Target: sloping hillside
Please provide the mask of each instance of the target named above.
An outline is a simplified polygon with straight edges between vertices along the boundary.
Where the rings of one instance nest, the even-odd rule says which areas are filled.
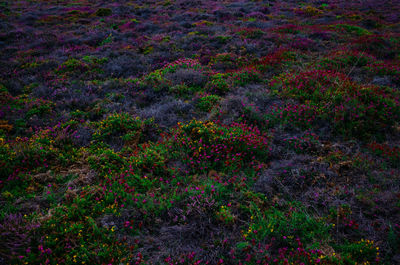
[[[105,1],[77,0],[0,1],[0,264],[323,264],[400,264],[400,1],[291,0],[249,1],[136,0]]]

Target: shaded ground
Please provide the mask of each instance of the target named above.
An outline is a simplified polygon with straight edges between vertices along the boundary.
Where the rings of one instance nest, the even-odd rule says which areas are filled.
[[[177,1],[0,1],[0,264],[367,264],[400,264],[400,4],[396,1]]]

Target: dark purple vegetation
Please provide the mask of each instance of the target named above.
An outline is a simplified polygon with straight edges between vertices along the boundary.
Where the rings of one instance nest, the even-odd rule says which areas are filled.
[[[45,0],[29,1],[0,1],[0,264],[342,264],[400,264],[400,2],[395,0],[375,1],[313,0],[303,1],[275,0],[233,1],[146,0],[134,1]]]

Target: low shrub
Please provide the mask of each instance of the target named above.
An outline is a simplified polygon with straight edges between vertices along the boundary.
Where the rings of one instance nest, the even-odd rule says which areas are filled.
[[[325,120],[329,120],[334,126],[337,132],[344,135],[363,138],[371,137],[374,133],[378,134],[390,129],[400,117],[400,93],[391,88],[365,85],[360,85],[351,81],[344,75],[340,73],[326,70],[315,70],[296,74],[284,74],[273,79],[271,85],[276,88],[280,88],[279,94],[284,97],[296,99],[305,104],[315,107],[318,111],[318,117]]]
[[[173,130],[170,139],[176,155],[183,158],[186,163],[195,170],[211,170],[228,171],[240,169],[245,163],[255,168],[258,166],[257,159],[264,161],[268,160],[269,146],[269,137],[264,133],[260,132],[258,128],[249,126],[243,123],[233,123],[230,125],[222,125],[212,122],[205,122],[194,120],[186,124],[180,124],[177,128]]]

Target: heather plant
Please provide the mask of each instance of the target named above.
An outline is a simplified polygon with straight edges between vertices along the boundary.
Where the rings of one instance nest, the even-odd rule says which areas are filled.
[[[35,231],[40,225],[40,223],[34,222],[29,220],[25,217],[20,214],[10,214],[5,216],[1,219],[0,224],[0,234],[2,239],[0,244],[1,248],[0,253],[0,257],[17,263],[22,259],[26,258],[24,255],[29,255],[32,251],[32,245],[34,245],[35,239]],[[24,253],[23,256],[16,257],[19,253]]]
[[[264,33],[263,31],[259,29],[249,28],[243,28],[238,31],[237,34],[243,38],[250,39],[258,39],[263,37]]]
[[[367,145],[367,148],[375,154],[383,158],[388,161],[395,166],[400,166],[400,148],[398,147],[393,147],[389,146],[386,144],[382,143],[372,142]]]
[[[260,58],[255,65],[256,69],[262,72],[264,72],[273,69],[280,69],[280,68],[284,69],[292,66],[293,65],[297,64],[302,55],[298,53],[289,49],[281,48],[265,56]]]
[[[303,153],[309,152],[316,149],[319,144],[319,138],[316,134],[311,132],[312,131],[306,131],[303,135],[290,137],[283,139],[284,142],[286,146],[290,149],[294,150],[295,152],[300,154]]]
[[[364,68],[369,72],[377,75],[386,76],[386,75],[395,77],[397,79],[400,74],[400,67],[397,65],[393,63],[387,63],[380,61],[373,61],[366,65],[365,66]]]
[[[222,98],[216,95],[211,95],[203,94],[199,99],[199,103],[198,101],[197,106],[200,110],[209,112],[212,108],[216,106],[219,101]]]
[[[395,55],[400,49],[398,38],[389,36],[385,36],[385,34],[380,35],[378,34],[367,34],[360,37],[356,39],[351,43],[353,48],[360,51],[365,51],[365,52],[374,56],[381,60],[394,59]]]
[[[397,91],[387,87],[383,87],[360,85],[349,80],[345,75],[335,72],[330,71],[316,70],[317,71],[304,72],[297,75],[289,74],[285,74],[276,78],[271,82],[272,86],[281,86],[281,95],[285,97],[294,98],[310,105],[315,105],[320,113],[318,116],[324,119],[329,117],[333,118],[332,122],[337,132],[344,134],[362,138],[367,136],[373,132],[379,133],[380,131],[390,129],[394,124],[399,114],[399,95]]]
[[[127,113],[116,113],[108,116],[101,121],[93,123],[96,129],[92,136],[94,141],[101,141],[109,139],[116,136],[123,137],[126,142],[137,142],[141,141],[143,136],[142,133],[145,129],[145,127],[151,125],[151,120],[146,120],[142,121],[139,117],[134,117]]]
[[[300,32],[301,31],[301,27],[297,25],[292,24],[288,24],[286,25],[280,26],[275,28],[274,31],[279,32],[277,33],[290,34],[295,34]]]
[[[239,243],[236,248],[233,248],[230,252],[230,258],[233,264],[243,264],[243,262],[251,264],[256,264],[261,262],[259,261],[265,261],[271,264],[286,264],[290,262],[294,264],[316,264],[321,263],[322,258],[325,258],[328,263],[330,258],[322,255],[322,251],[318,249],[305,249],[303,243],[298,239],[298,247],[293,249],[285,247],[278,248],[278,254],[274,255],[270,255],[271,249],[274,245],[273,239],[272,243],[260,244],[254,246],[248,243]]]
[[[184,160],[188,165],[196,170],[208,170],[212,169],[221,170],[236,170],[241,168],[244,163],[250,163],[255,169],[258,166],[257,161],[253,161],[258,158],[262,160],[267,159],[269,150],[268,147],[269,137],[264,133],[260,132],[258,128],[249,126],[242,123],[234,123],[228,126],[223,125],[219,125],[213,122],[204,122],[193,120],[187,124],[180,124],[171,136],[174,141],[174,146],[178,150],[177,154],[181,154],[180,150],[184,151]]]
[[[300,104],[290,104],[290,103],[285,106],[281,106],[273,105],[267,113],[266,116],[268,123],[271,126],[278,123],[287,126],[292,126],[302,128],[306,128],[304,129],[310,128],[315,124],[319,116],[319,112],[317,106],[312,105]]]
[[[321,9],[314,7],[310,5],[306,5],[308,6],[304,6],[298,9],[295,9],[295,13],[296,12],[299,14],[311,17],[317,16],[323,14],[323,11]]]
[[[165,172],[165,164],[170,156],[167,152],[167,146],[163,144],[152,144],[148,145],[144,144],[139,147],[141,151],[136,157],[132,157],[130,161],[135,163],[131,164],[145,172],[149,172],[158,171],[162,173]]]
[[[40,131],[31,137],[18,137],[13,141],[9,142],[1,141],[1,146],[2,168],[1,172],[2,178],[0,187],[8,186],[9,189],[22,181],[29,180],[29,175],[21,175],[21,173],[25,173],[32,170],[35,171],[41,171],[46,170],[51,166],[58,163],[66,165],[75,160],[78,150],[72,143],[72,139],[74,132],[70,125],[60,124],[52,128]]]
[[[206,69],[200,64],[198,60],[190,59],[181,59],[175,61],[171,63],[165,64],[163,68],[154,71],[140,78],[135,80],[137,84],[141,87],[150,87],[156,91],[160,91],[167,88],[171,87],[174,83],[181,81],[180,83],[185,83],[191,86],[197,86],[201,85],[204,81],[203,76],[206,72]],[[197,72],[202,80],[198,80],[199,77],[195,75],[189,76],[189,79],[180,77],[177,74],[178,70],[180,73]]]
[[[74,264],[72,263],[110,262],[125,251],[121,243],[117,243],[113,240],[114,234],[114,228],[106,229],[98,226],[92,216],[88,215],[88,208],[92,202],[87,199],[75,199],[75,203],[69,206],[57,207],[53,210],[53,214],[43,220],[41,225],[37,232],[43,235],[27,254],[21,258],[23,262],[34,263],[44,261],[48,263],[59,262]],[[93,214],[100,210],[95,204],[95,208],[92,212]],[[55,230],[56,225],[59,229]]]
[[[216,73],[210,77],[210,81],[206,84],[206,90],[210,92],[211,93],[215,93],[219,95],[221,95],[227,93],[232,88],[232,84],[230,80],[229,79],[227,74],[220,73]]]
[[[399,78],[400,44],[398,20],[399,1],[189,1],[96,1],[36,1],[1,1],[0,11],[0,264],[302,264],[397,264],[400,240],[398,216],[399,149]]]
[[[216,69],[234,69],[238,67],[238,65],[240,62],[233,53],[220,53],[211,58],[210,62],[209,63],[210,66]]]
[[[248,230],[243,232],[244,237],[248,240],[255,239],[258,241],[262,240],[267,237],[268,238],[274,237],[278,240],[284,241],[287,246],[295,247],[297,244],[296,240],[301,237],[309,246],[317,247],[325,241],[330,240],[330,235],[329,233],[330,227],[320,220],[316,220],[303,209],[292,205],[288,213],[284,214],[279,209],[273,208],[262,213],[255,205],[252,205],[251,212],[252,215]],[[320,242],[315,242],[312,240],[317,240]]]
[[[175,72],[179,69],[191,69],[199,71],[204,71],[203,68],[203,67],[198,60],[187,58],[188,59],[184,58],[186,59],[181,59],[165,65],[162,69],[162,74],[170,73],[174,73]]]
[[[358,26],[346,24],[338,24],[334,26],[336,27],[335,28],[341,31],[354,35],[359,36],[370,35],[371,33],[367,30]]]
[[[253,67],[245,67],[241,69],[230,73],[230,77],[233,81],[234,84],[238,86],[242,86],[246,85],[250,83],[255,83],[260,82],[262,81],[262,77],[260,72]]]
[[[100,67],[104,64],[109,60],[106,58],[99,58],[92,56],[85,56],[79,60],[79,59],[75,58],[70,58],[65,61],[54,70],[54,74],[59,78],[63,79],[70,78],[77,78],[79,77],[87,79],[94,79],[104,73],[104,70]]]
[[[317,67],[322,69],[338,71],[346,74],[350,72],[354,67],[363,67],[368,65],[377,60],[376,58],[363,52],[361,52],[354,50],[339,50],[331,53],[325,58],[321,59],[317,64]]]
[[[26,94],[22,94],[17,96],[12,96],[5,87],[1,93],[0,106],[0,118],[5,118],[9,119],[14,120],[14,128],[17,133],[22,133],[19,129],[18,122],[14,117],[19,114],[19,117],[23,117],[25,120],[30,118],[35,115],[43,117],[44,116],[51,113],[55,105],[55,103],[49,100],[45,100],[40,98],[30,97]]]

